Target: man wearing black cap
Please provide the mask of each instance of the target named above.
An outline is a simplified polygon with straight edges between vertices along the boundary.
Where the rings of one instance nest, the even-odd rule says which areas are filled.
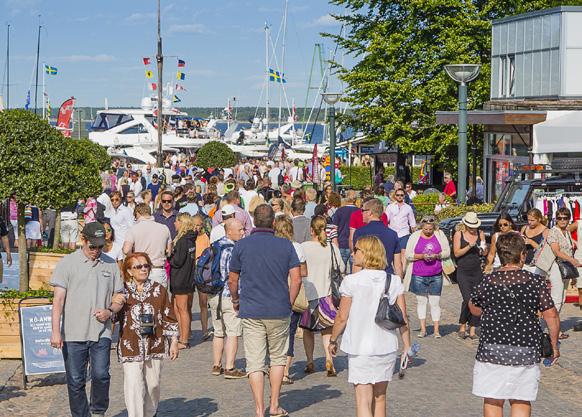
[[[156,198],[161,186],[161,184],[159,180],[158,174],[154,173],[151,177],[151,182],[147,185],[147,189],[151,191],[152,195],[152,199],[154,202]]]
[[[66,256],[59,262],[52,275],[50,285],[54,287],[51,346],[63,350],[70,408],[72,417],[103,416],[107,410],[109,402],[111,331],[111,317],[122,308],[124,301],[122,294],[124,286],[116,262],[107,257],[102,256],[102,249],[105,244],[105,229],[99,221],[86,224],[82,231],[82,248]],[[85,389],[87,362],[91,362],[91,403],[89,404]]]

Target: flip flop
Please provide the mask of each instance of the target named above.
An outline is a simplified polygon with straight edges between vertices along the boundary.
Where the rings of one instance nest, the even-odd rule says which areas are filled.
[[[178,341],[179,349],[179,350],[190,349],[191,345],[187,342]]]
[[[283,408],[279,408],[280,413],[274,414],[269,413],[270,417],[284,417],[289,416],[289,413],[285,410]]]
[[[559,336],[559,340],[564,340],[569,338],[570,336],[569,334],[565,333],[561,333]]]

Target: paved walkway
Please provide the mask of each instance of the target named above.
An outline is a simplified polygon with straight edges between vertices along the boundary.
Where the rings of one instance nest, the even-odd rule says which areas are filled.
[[[456,322],[460,301],[457,286],[445,288],[443,295],[443,338],[439,340],[430,337],[420,340],[421,352],[403,380],[395,379],[388,387],[389,415],[401,417],[468,417],[481,415],[481,400],[471,395],[472,371],[476,342],[456,338]],[[162,397],[158,417],[180,416],[197,417],[248,417],[253,415],[253,405],[249,387],[246,379],[229,381],[210,375],[211,361],[211,342],[201,342],[200,326],[195,322],[192,349],[183,352],[176,362],[167,361],[163,372]],[[323,371],[306,377],[302,371],[306,361],[298,339],[298,356],[293,369],[296,380],[295,384],[283,388],[281,403],[294,417],[355,416],[353,388],[347,383],[346,357],[337,359],[338,378],[327,378]],[[0,416],[68,416],[68,400],[62,376],[57,375],[34,380],[31,388],[25,392],[20,388],[21,372],[20,361],[0,361]],[[534,416],[577,416],[582,408],[582,348],[582,333],[571,332],[571,337],[562,344],[562,357],[558,366],[543,369],[538,400],[534,405]],[[113,359],[110,409],[107,416],[126,417],[123,395],[123,378],[121,366]],[[576,306],[568,305],[563,312],[563,319],[570,324],[582,315]],[[414,297],[409,297],[409,314],[413,320],[413,330],[417,327]],[[324,370],[324,359],[318,359],[315,366],[320,370]],[[317,337],[317,354],[322,358],[322,350]],[[244,359],[240,359],[236,366],[244,367]]]

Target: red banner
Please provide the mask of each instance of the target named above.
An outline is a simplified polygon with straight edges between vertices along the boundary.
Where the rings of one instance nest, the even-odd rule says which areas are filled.
[[[71,137],[72,131],[70,127],[70,122],[73,114],[75,97],[71,97],[71,98],[65,101],[60,107],[58,115],[57,125],[57,129],[61,131],[65,137]]]

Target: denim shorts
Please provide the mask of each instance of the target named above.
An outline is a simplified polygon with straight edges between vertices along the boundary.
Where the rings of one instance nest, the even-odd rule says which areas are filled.
[[[399,237],[399,242],[401,249],[401,250],[405,250],[409,239],[411,235],[409,234],[406,235],[401,237]]]
[[[443,282],[442,275],[439,275],[423,277],[422,276],[412,275],[410,286],[410,291],[417,295],[429,295],[440,296],[442,291]]]

